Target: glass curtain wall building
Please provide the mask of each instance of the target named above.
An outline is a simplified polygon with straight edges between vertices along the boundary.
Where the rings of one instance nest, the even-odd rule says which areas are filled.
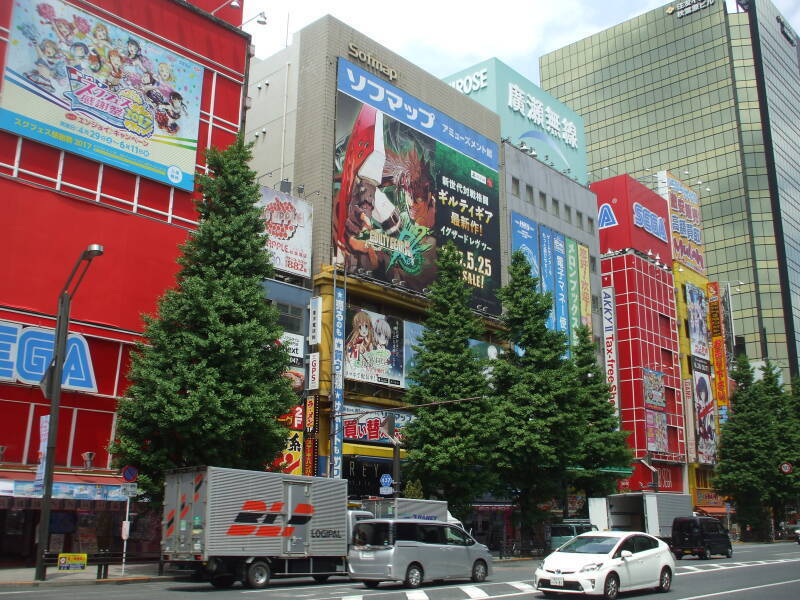
[[[650,187],[656,184],[655,171],[667,168],[699,191],[702,208],[708,277],[739,291],[733,294],[735,349],[756,362],[768,358],[782,367],[785,379],[798,373],[800,318],[800,172],[800,59],[797,35],[769,0],[740,1],[737,12],[728,12],[723,1],[689,0],[666,5],[543,56],[540,60],[541,86],[575,110],[585,121],[589,168],[593,181],[628,172]]]

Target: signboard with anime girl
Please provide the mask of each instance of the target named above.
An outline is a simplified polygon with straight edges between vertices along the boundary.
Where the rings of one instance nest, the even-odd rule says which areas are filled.
[[[403,320],[354,307],[348,307],[346,321],[347,327],[345,349],[345,378],[395,387],[404,387],[403,366]]]
[[[203,67],[129,31],[59,0],[43,2],[14,2],[0,109],[0,127],[13,133],[186,190],[193,190],[203,73]]]

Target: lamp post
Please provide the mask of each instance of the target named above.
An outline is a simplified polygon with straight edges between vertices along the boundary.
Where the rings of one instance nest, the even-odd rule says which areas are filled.
[[[70,273],[64,286],[59,294],[55,341],[53,358],[40,385],[46,397],[51,400],[46,453],[44,459],[43,487],[36,562],[35,580],[46,580],[46,566],[44,560],[49,544],[49,527],[55,454],[58,431],[58,423],[63,367],[65,358],[71,300],[86,273],[93,258],[104,253],[103,245],[91,244],[84,250]],[[77,273],[77,281],[72,285]]]

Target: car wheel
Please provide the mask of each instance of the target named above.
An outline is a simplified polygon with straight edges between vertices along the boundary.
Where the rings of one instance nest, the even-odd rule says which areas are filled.
[[[729,546],[726,550],[725,554],[726,558],[732,558],[733,553],[732,550],[732,546]]]
[[[404,581],[405,588],[418,588],[421,584],[423,580],[424,574],[421,566],[416,563],[413,563],[408,567]]]
[[[476,583],[480,583],[486,580],[488,570],[485,561],[479,560],[474,563],[472,570],[471,580]]]
[[[235,577],[232,575],[222,575],[214,577],[210,580],[211,585],[215,587],[220,589],[229,588],[233,586],[235,582]]]
[[[246,567],[245,580],[247,587],[255,589],[261,589],[266,587],[269,583],[271,576],[271,572],[268,562],[261,560],[255,560]]]
[[[361,582],[365,585],[365,587],[373,589],[378,587],[379,583],[379,581],[367,580]]]
[[[313,578],[317,583],[322,584],[326,583],[329,579],[329,575],[314,575]]]
[[[616,600],[618,596],[619,592],[619,580],[617,576],[613,573],[608,575],[605,581],[603,588],[603,597],[607,600]]]
[[[664,567],[661,572],[659,579],[659,584],[657,588],[658,591],[664,593],[668,592],[671,588],[672,576],[671,570],[667,567]]]
[[[707,548],[702,548],[697,555],[700,560],[708,560],[710,555]]]

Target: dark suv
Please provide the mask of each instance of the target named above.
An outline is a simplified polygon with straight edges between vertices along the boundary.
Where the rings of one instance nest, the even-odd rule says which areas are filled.
[[[718,519],[711,517],[678,517],[673,520],[672,531],[672,541],[671,548],[677,560],[686,555],[695,555],[704,560],[713,554],[720,554],[730,558],[732,554],[732,546],[728,532]]]

